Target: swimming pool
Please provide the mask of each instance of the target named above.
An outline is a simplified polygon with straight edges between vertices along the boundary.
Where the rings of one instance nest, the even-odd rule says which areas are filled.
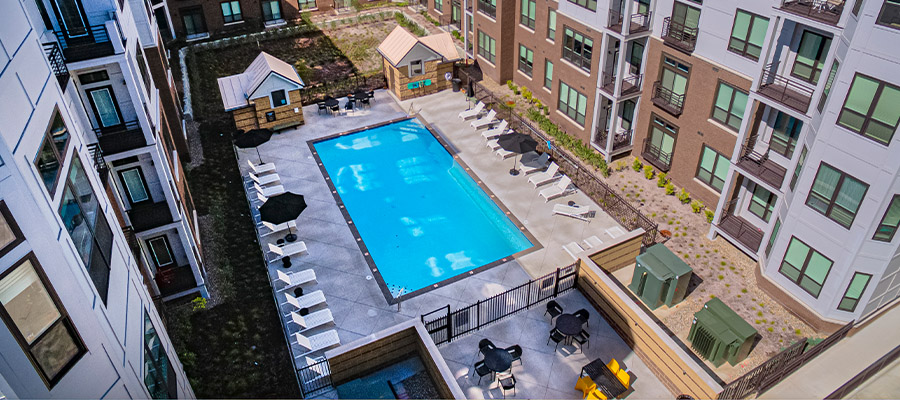
[[[425,288],[467,272],[502,260],[532,247],[532,243],[478,185],[427,128],[414,118],[315,142],[313,147],[356,230],[370,256],[381,283],[396,298],[401,288],[405,294]]]

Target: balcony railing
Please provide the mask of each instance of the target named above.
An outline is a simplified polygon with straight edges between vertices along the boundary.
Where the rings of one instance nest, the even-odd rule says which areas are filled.
[[[645,160],[664,172],[670,171],[672,158],[672,154],[664,152],[663,150],[652,144],[652,143],[649,137],[644,139],[644,146],[641,154]]]
[[[838,23],[844,10],[845,0],[782,0],[780,8],[790,13],[833,25]]]
[[[604,128],[597,128],[597,134],[595,135],[593,143],[597,146],[601,148],[605,152],[606,150],[608,135],[609,132]]]
[[[174,221],[172,214],[166,201],[162,201],[155,203],[134,205],[128,214],[135,232],[141,232],[166,225]]]
[[[108,184],[108,180],[109,168],[104,158],[102,149],[98,143],[92,143],[87,146],[95,169],[97,172],[104,187]]]
[[[62,51],[57,43],[44,43],[42,46],[47,57],[52,70],[63,92],[66,90],[70,74],[64,60]]]
[[[603,78],[603,83],[601,89],[614,96],[623,96],[640,92],[641,88],[642,74],[630,75],[622,79],[621,87],[618,94],[615,93],[616,76],[611,75],[611,72],[605,72]]]
[[[616,134],[614,138],[613,147],[613,151],[621,150],[626,148],[632,145],[632,141],[633,131],[630,129]]]
[[[777,101],[802,113],[806,113],[809,107],[814,91],[806,86],[794,80],[781,75],[777,73],[779,62],[775,62],[765,66],[759,85],[758,93],[773,100]]]
[[[478,10],[483,13],[493,18],[496,18],[496,5],[492,4],[488,1],[482,0],[478,0]]]
[[[197,287],[197,282],[190,266],[176,266],[174,267],[163,267],[158,269],[155,278],[154,278],[160,291],[160,296],[165,297],[175,295],[193,289]]]
[[[629,34],[639,33],[641,32],[648,31],[650,28],[652,13],[648,11],[646,14],[636,13],[631,15],[630,30]]]
[[[137,119],[114,127],[104,128],[94,128],[93,130],[98,138],[98,142],[104,154],[110,155],[147,146],[147,141]]]
[[[717,224],[721,231],[734,240],[745,246],[753,252],[758,252],[763,236],[762,230],[740,216],[735,215],[734,208],[737,203],[737,198],[726,204],[723,208],[724,213]]]
[[[66,62],[73,62],[86,60],[115,54],[115,50],[110,38],[106,25],[93,25],[78,31],[63,30],[54,32],[65,57]]]
[[[609,13],[607,27],[614,31],[621,32],[624,17],[622,13],[617,10],[611,9]]]
[[[753,146],[741,145],[741,155],[738,161],[737,166],[752,175],[757,177],[769,185],[779,190],[786,174],[786,168],[769,159],[768,150],[764,154],[754,151]]]
[[[699,28],[695,27],[690,27],[678,22],[672,21],[671,17],[664,18],[663,33],[663,39],[665,43],[682,51],[690,53],[695,49]]]
[[[662,85],[661,81],[658,81],[653,84],[652,100],[654,104],[675,116],[679,116],[683,111],[685,96],[684,94],[678,94],[667,88]]]

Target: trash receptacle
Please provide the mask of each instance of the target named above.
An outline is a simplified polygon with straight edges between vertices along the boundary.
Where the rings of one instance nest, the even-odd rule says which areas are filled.
[[[632,280],[628,287],[633,292],[652,310],[664,304],[670,307],[675,305],[684,299],[692,274],[692,268],[663,244],[658,244],[648,248],[647,251],[637,257]]]
[[[451,81],[452,83],[452,88],[453,92],[459,92],[461,89],[461,79],[457,78],[453,78]]]

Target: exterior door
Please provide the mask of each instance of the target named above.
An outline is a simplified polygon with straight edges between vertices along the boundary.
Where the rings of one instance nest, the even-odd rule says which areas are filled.
[[[661,82],[663,87],[667,89],[676,95],[684,95],[686,89],[687,77],[676,72],[668,68],[663,68]]]
[[[90,34],[88,20],[80,0],[52,0],[51,4],[57,17],[57,21],[66,39],[79,38],[87,37]]]
[[[194,7],[181,10],[185,32],[187,36],[199,35],[207,32],[207,29],[205,25],[202,8],[198,7]]]
[[[673,22],[683,25],[684,29],[691,31],[699,27],[700,9],[689,6],[682,3],[675,2],[673,10],[672,19]]]
[[[147,243],[153,257],[154,263],[158,269],[162,267],[172,266],[176,263],[167,237],[164,235],[147,240]]]
[[[134,167],[119,172],[120,178],[124,185],[130,202],[133,205],[140,204],[146,202],[151,201],[149,190],[140,167]]]
[[[98,126],[102,130],[121,126],[123,123],[121,115],[113,90],[111,86],[104,86],[99,88],[89,89],[86,91],[88,95]]]

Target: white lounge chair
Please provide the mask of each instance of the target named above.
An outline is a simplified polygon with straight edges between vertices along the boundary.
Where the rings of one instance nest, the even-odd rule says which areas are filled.
[[[307,337],[299,333],[295,333],[294,336],[297,343],[305,352],[295,356],[295,359],[302,358],[311,353],[329,348],[335,346],[340,345],[340,340],[338,334],[335,330],[331,330],[325,332]]]
[[[269,254],[274,254],[277,260],[284,257],[288,257],[300,254],[308,254],[307,248],[304,242],[300,241],[296,241],[298,242],[288,243],[280,246],[270,243],[268,245]]]
[[[257,175],[262,175],[275,172],[276,168],[274,163],[255,164],[248,159],[246,161],[249,167],[251,172]]]
[[[556,214],[570,217],[584,221],[589,221],[589,219],[595,212],[590,209],[590,206],[571,206],[564,204],[556,204],[553,209],[553,213]]]
[[[584,250],[577,242],[571,242],[561,247],[573,258],[577,260],[578,258],[577,254],[584,252]]]
[[[281,224],[275,224],[265,221],[261,221],[261,225],[267,229],[269,231],[260,235],[262,237],[281,232],[297,228],[295,221],[292,220]],[[263,202],[266,200],[262,200]]]
[[[280,184],[280,176],[276,173],[272,173],[264,175],[258,176],[252,172],[249,172],[248,174],[251,180],[255,183],[262,187],[266,187],[267,185]]]
[[[266,198],[285,193],[285,188],[281,185],[263,187],[258,184],[254,182],[254,186],[258,193],[262,195]]]
[[[333,316],[330,310],[326,309],[318,311],[305,315],[307,316],[302,316],[296,312],[290,312],[291,322],[292,322],[300,327],[299,332],[305,331],[334,322]]]
[[[470,118],[475,117],[481,113],[484,110],[485,104],[479,101],[473,109],[465,110],[459,113],[458,117],[464,119],[464,120]]]
[[[499,136],[505,133],[508,127],[508,122],[505,120],[501,120],[499,124],[496,127],[489,129],[482,133],[483,139],[491,139]]]
[[[256,202],[260,203],[256,206],[258,207],[265,203],[268,199],[268,198],[258,191],[256,191]],[[251,199],[251,203],[253,200],[254,199]]]
[[[551,182],[560,178],[556,174],[558,171],[559,167],[555,162],[551,162],[546,171],[536,174],[530,177],[528,181],[533,184],[535,188],[540,186]]]
[[[594,235],[585,239],[583,242],[589,248],[593,248],[600,247],[603,243],[603,242],[598,236]]]
[[[498,147],[498,148],[494,150],[494,154],[504,160],[511,157],[514,157],[517,153],[509,151],[500,147]]]
[[[546,202],[556,198],[561,197],[572,193],[575,191],[570,189],[571,183],[572,185],[571,179],[567,176],[563,176],[559,181],[550,187],[547,188],[540,191],[540,196],[544,198]]]
[[[527,160],[523,158],[521,161],[522,166],[522,170],[526,175],[529,174],[545,170],[548,166],[550,154],[548,153],[544,153],[540,155]]]
[[[326,304],[326,300],[324,294],[320,289],[300,297],[296,297],[287,292],[284,292],[286,299],[286,303],[298,310],[305,308],[310,308],[322,304]]]
[[[497,139],[492,139],[485,142],[485,146],[491,150],[491,151],[495,151],[500,148],[500,147],[499,143]]]
[[[480,129],[488,126],[493,123],[495,118],[497,114],[495,110],[491,110],[488,114],[476,120],[471,122],[471,126],[476,129]]]
[[[276,270],[277,276],[277,280],[285,285],[281,290],[290,290],[302,285],[313,282],[317,282],[315,273],[311,268],[297,272],[285,273],[280,270]]]

